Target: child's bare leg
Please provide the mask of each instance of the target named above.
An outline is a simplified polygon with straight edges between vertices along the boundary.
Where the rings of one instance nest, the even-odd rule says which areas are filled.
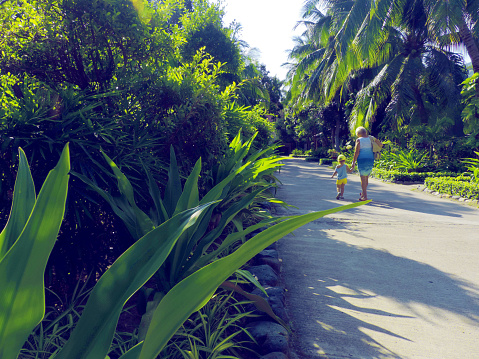
[[[341,187],[339,193],[340,191],[341,197],[344,195],[345,186],[344,182],[342,185],[341,183]]]

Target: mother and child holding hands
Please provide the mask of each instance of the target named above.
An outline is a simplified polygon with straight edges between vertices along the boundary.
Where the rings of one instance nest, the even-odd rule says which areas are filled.
[[[337,174],[338,176],[336,184],[337,188],[337,194],[336,199],[344,199],[344,191],[347,180],[347,173],[352,173],[357,163],[361,181],[362,192],[360,194],[359,201],[363,201],[368,200],[367,193],[368,180],[373,168],[375,157],[375,153],[379,153],[379,152],[383,145],[381,141],[371,136],[369,136],[367,130],[363,127],[358,127],[356,130],[356,136],[358,137],[355,144],[355,151],[353,161],[350,168],[346,163],[346,158],[343,154],[338,156],[338,163],[333,174],[331,177],[332,178]]]

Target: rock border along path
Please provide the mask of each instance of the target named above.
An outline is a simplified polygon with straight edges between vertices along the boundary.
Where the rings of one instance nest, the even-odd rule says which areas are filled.
[[[278,248],[282,264],[282,277],[287,290],[287,308],[292,322],[294,351],[299,358],[456,358],[465,359],[479,358],[479,209],[411,190],[412,186],[392,185],[371,178],[369,197],[373,199],[373,203],[325,217],[301,228],[279,241]],[[302,214],[330,208],[357,201],[360,190],[359,176],[349,175],[344,201],[336,201],[335,181],[329,178],[333,171],[329,168],[302,160],[288,158],[278,177],[282,184],[277,197],[298,208],[279,214]]]

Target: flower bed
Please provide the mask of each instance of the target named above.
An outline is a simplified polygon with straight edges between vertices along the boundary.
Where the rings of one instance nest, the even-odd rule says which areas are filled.
[[[446,176],[455,177],[460,176],[454,172],[413,172],[409,173],[396,170],[387,170],[374,168],[371,175],[372,177],[393,182],[424,182],[426,178],[437,177],[442,177]]]
[[[479,199],[479,184],[468,181],[463,177],[455,178],[457,177],[437,177],[435,178],[426,178],[425,182],[425,186],[429,189],[440,193],[447,194],[454,196],[458,196],[470,199]]]

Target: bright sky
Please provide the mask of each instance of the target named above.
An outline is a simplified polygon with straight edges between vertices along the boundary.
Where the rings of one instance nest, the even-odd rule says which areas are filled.
[[[303,0],[220,0],[224,6],[226,14],[224,20],[227,27],[234,19],[242,25],[241,39],[247,42],[251,48],[258,48],[261,53],[259,61],[264,64],[272,76],[276,75],[281,80],[285,79],[287,68],[281,67],[283,63],[287,62],[287,55],[286,50],[292,49],[294,45],[292,39],[295,34],[299,35],[300,31],[293,32],[293,29],[300,16]]]

